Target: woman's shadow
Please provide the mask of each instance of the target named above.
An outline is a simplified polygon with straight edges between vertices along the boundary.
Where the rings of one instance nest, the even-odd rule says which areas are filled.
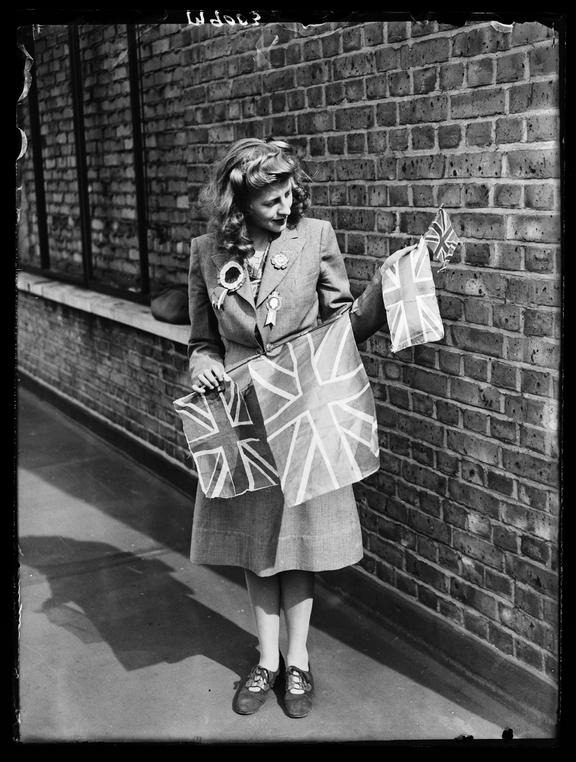
[[[135,670],[163,662],[176,663],[195,655],[202,655],[220,664],[240,676],[245,674],[257,660],[256,637],[195,599],[191,588],[174,578],[174,570],[159,558],[143,558],[102,542],[82,541],[60,536],[25,536],[20,539],[21,565],[35,569],[43,575],[50,587],[50,597],[43,602],[41,610],[53,624],[64,628],[86,643],[106,641],[125,670]]]

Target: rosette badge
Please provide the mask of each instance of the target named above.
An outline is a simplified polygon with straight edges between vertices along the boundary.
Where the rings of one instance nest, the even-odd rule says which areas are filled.
[[[220,270],[218,276],[218,284],[212,292],[211,297],[212,305],[218,310],[223,309],[223,303],[227,294],[237,291],[242,285],[245,279],[245,271],[241,264],[235,260],[229,260]]]

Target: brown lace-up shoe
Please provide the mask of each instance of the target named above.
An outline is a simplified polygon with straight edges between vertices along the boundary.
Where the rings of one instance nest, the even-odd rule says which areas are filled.
[[[251,670],[248,676],[240,685],[234,697],[233,704],[233,710],[239,714],[248,715],[256,713],[264,703],[280,672],[280,668],[274,672],[268,670],[260,665],[256,665]]]
[[[287,714],[293,718],[301,718],[307,716],[311,710],[314,693],[314,683],[311,671],[305,671],[293,666],[289,666],[285,673],[286,687],[284,701]]]

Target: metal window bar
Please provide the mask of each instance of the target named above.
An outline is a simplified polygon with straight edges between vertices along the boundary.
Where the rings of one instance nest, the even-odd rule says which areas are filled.
[[[148,224],[145,167],[145,158],[142,126],[143,122],[140,89],[141,82],[139,57],[140,47],[135,24],[126,24],[127,35],[130,95],[133,138],[133,152],[135,177],[136,211],[139,248],[141,287],[141,291],[144,296],[148,296],[150,291],[149,267],[148,262]]]

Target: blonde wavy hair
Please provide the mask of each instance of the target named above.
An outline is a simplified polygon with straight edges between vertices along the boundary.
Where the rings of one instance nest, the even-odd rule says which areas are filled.
[[[202,191],[199,200],[209,218],[209,229],[216,234],[219,243],[233,256],[245,257],[253,254],[254,248],[247,229],[246,216],[251,195],[271,184],[291,179],[293,201],[287,224],[292,228],[301,219],[310,205],[310,192],[304,183],[308,180],[291,146],[286,142],[272,138],[265,139],[247,138],[235,142],[215,166],[212,178]]]

